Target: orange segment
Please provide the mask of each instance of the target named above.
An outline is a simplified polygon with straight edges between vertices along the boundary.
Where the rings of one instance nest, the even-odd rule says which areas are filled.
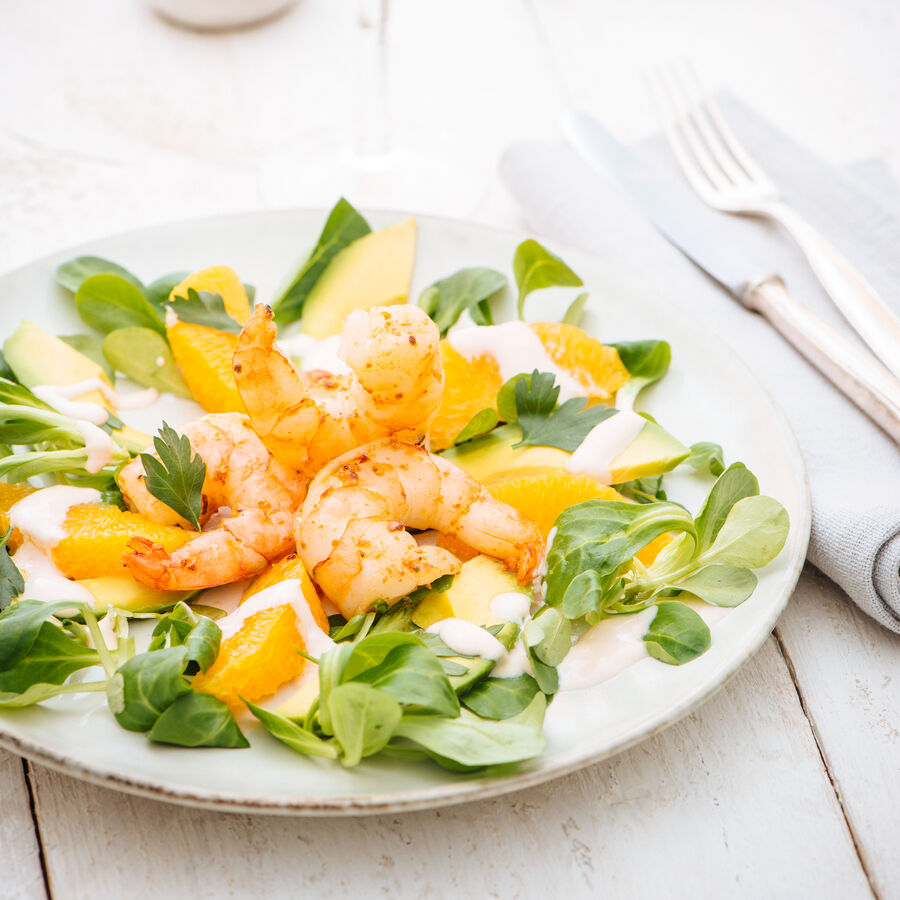
[[[652,565],[661,550],[673,540],[673,535],[670,533],[666,533],[659,536],[637,553],[634,557],[646,566]]]
[[[487,355],[470,361],[461,355],[445,340],[440,343],[445,382],[441,406],[429,430],[430,446],[433,451],[444,449],[452,445],[455,438],[475,414],[484,408],[496,406],[496,395],[502,385],[498,364]]]
[[[232,359],[238,338],[236,334],[192,323],[178,322],[167,329],[167,336],[176,361],[193,396],[206,411],[214,413],[233,412],[246,412],[236,385],[232,368]]]
[[[9,511],[17,502],[35,491],[35,488],[26,483],[12,483],[0,482],[0,533],[4,534],[9,526]]]
[[[243,595],[241,602],[245,601],[255,594],[280,582],[290,579],[297,579],[301,581],[301,587],[304,598],[320,628],[327,633],[329,627],[328,620],[321,601],[314,585],[300,557],[296,554],[292,554],[273,564],[254,579]]]
[[[608,402],[628,379],[628,373],[615,348],[606,345],[590,336],[576,326],[563,323],[539,322],[530,326],[537,334],[549,355],[557,365],[564,369],[585,386],[588,396]]]
[[[448,534],[438,533],[435,540],[435,545],[447,550],[457,557],[460,561],[464,563],[476,557],[482,555],[481,554],[457,538]]]
[[[286,605],[262,610],[249,616],[237,633],[223,642],[217,659],[207,672],[194,677],[193,688],[217,696],[235,710],[241,706],[241,696],[254,703],[272,695],[283,685],[295,679],[302,671],[307,662],[295,651],[306,648],[293,606]],[[303,595],[317,623],[327,632],[328,622],[316,590],[299,557],[292,555],[276,563],[255,579],[242,598],[242,602],[257,593],[286,579],[299,579]]]
[[[237,711],[242,705],[240,697],[256,702],[272,695],[283,685],[297,678],[306,664],[306,660],[297,653],[297,649],[305,650],[305,644],[297,624],[296,614],[290,605],[263,610],[250,616],[237,633],[223,642],[216,660],[206,672],[197,675],[193,681],[193,689],[214,695]]]
[[[221,295],[226,312],[242,326],[250,316],[250,306],[248,296],[237,274],[229,266],[215,266],[194,272],[173,288],[169,295],[171,300],[177,297],[186,297],[190,288],[198,292],[204,291]]]
[[[513,507],[538,525],[546,538],[560,513],[570,506],[593,499],[624,501],[624,497],[612,488],[601,484],[589,476],[570,473],[562,469],[550,467],[530,467],[492,476],[484,482],[494,496]]]
[[[138,514],[121,510],[114,506],[98,504],[85,504],[71,507],[62,526],[66,536],[54,547],[51,554],[55,564],[68,578],[87,579],[113,575],[131,575],[121,559],[129,551],[128,543],[134,537],[141,537],[163,546],[167,552],[171,552],[192,538],[195,534],[176,527],[156,524]]]
[[[456,436],[476,413],[487,407],[496,407],[496,395],[503,383],[497,363],[488,355],[469,360],[454,350],[445,339],[441,344],[445,383],[442,405],[429,431],[431,450],[438,451],[451,446]],[[530,325],[541,341],[552,360],[585,386],[585,395],[598,402],[610,402],[629,376],[615,349],[591,337],[578,327],[562,323],[541,322]]]

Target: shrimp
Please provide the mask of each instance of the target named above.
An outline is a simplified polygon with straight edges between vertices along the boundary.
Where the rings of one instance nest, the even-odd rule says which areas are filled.
[[[232,359],[236,383],[255,430],[276,459],[309,477],[338,456],[369,441],[392,435],[413,443],[422,439],[440,406],[444,387],[439,330],[423,311],[408,304],[353,311],[344,320],[340,353],[353,374],[332,376],[322,372],[298,373],[275,344],[276,330],[269,307],[257,307],[241,333]]]
[[[305,494],[306,479],[271,457],[244,415],[235,413],[205,415],[179,429],[206,464],[206,476],[202,489],[201,523],[205,523],[224,506],[230,513],[218,526],[197,536],[168,555],[161,546],[143,538],[133,538],[129,544],[133,551],[122,558],[137,581],[162,590],[191,590],[211,587],[250,577],[293,549],[292,522]],[[137,457],[121,470],[118,481],[128,507],[155,522],[185,526],[189,523],[147,491],[143,463]]]
[[[367,444],[336,459],[314,477],[294,529],[298,553],[321,589],[347,619],[370,608],[377,599],[390,603],[442,575],[458,573],[461,561],[452,553],[438,546],[420,546],[405,528],[434,529],[457,538],[474,549],[504,561],[524,583],[532,576],[543,556],[544,540],[538,527],[514,509],[493,497],[485,487],[452,463],[423,449],[388,438]]]

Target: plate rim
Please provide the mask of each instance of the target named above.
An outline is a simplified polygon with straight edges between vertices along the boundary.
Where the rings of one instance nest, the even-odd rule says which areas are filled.
[[[40,742],[5,733],[0,720],[0,747],[51,769],[101,787],[188,807],[228,812],[314,817],[412,812],[487,799],[536,786],[592,765],[626,750],[675,724],[723,688],[766,642],[793,593],[805,563],[811,528],[811,499],[807,469],[795,434],[778,400],[721,333],[687,309],[679,308],[679,317],[712,336],[732,352],[733,361],[763,393],[778,425],[778,435],[793,452],[791,463],[802,498],[802,521],[791,521],[791,529],[799,538],[780,588],[779,601],[754,626],[731,657],[724,661],[707,682],[683,697],[649,728],[635,727],[615,744],[597,752],[578,752],[528,771],[506,773],[470,781],[455,781],[429,788],[372,796],[292,797],[262,796],[254,798],[227,792],[168,786],[148,778],[130,778],[81,763]],[[63,255],[89,255],[98,242],[136,236],[166,228],[200,226],[204,223],[282,215],[327,215],[328,209],[319,206],[258,209],[184,218],[112,232],[54,250],[0,273],[1,280]],[[405,216],[456,227],[483,229],[514,239],[536,233],[529,229],[515,229],[461,218],[414,211],[368,206],[360,211],[372,216]],[[564,257],[583,257],[610,270],[652,303],[659,302],[651,289],[641,287],[637,274],[584,249],[541,237],[541,241]]]

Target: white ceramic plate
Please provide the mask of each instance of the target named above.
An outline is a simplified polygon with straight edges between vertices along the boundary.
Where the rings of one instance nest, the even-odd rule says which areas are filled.
[[[648,657],[595,688],[559,695],[549,709],[548,745],[540,759],[487,774],[455,775],[426,762],[368,761],[349,771],[331,762],[300,757],[259,729],[249,731],[251,750],[183,749],[150,743],[145,736],[120,729],[98,695],[69,698],[63,709],[41,707],[0,713],[0,744],[34,760],[98,784],[181,803],[223,809],[316,815],[413,810],[492,796],[542,782],[603,759],[673,723],[711,695],[766,639],[791,594],[803,563],[809,532],[809,502],[804,467],[794,438],[780,410],[722,340],[681,311],[655,302],[608,264],[571,251],[561,254],[583,278],[594,302],[585,326],[606,341],[662,337],[672,344],[673,362],[667,378],[647,392],[641,405],[686,443],[711,439],[724,445],[728,461],[742,460],[758,475],[762,492],[778,498],[788,510],[793,527],[780,557],[762,572],[755,595],[712,626],[712,647],[704,656],[682,667],[668,666]],[[84,253],[116,260],[147,280],[169,271],[226,263],[257,288],[257,299],[270,299],[292,265],[315,241],[325,217],[325,211],[287,211],[191,221],[128,233],[98,241],[41,260],[0,278],[0,335],[8,335],[25,315],[62,335],[83,330],[70,298],[55,286],[53,275],[58,263]],[[421,217],[413,297],[427,284],[464,266],[487,265],[511,274],[512,255],[521,235],[451,221]],[[669,494],[695,509],[709,485],[700,479],[677,475],[669,478]],[[549,293],[528,300],[532,318],[559,318],[566,298]],[[371,214],[373,228],[398,220],[398,214]]]

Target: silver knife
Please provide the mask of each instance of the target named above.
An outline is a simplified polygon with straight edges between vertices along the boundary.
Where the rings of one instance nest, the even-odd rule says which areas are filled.
[[[748,277],[748,263],[738,247],[725,241],[711,242],[707,218],[686,186],[650,165],[615,139],[594,119],[582,113],[572,111],[563,118],[563,129],[574,149],[595,168],[612,176],[628,193],[645,215],[668,240],[751,311],[761,314],[840,390],[900,445],[900,381],[871,354],[847,338],[789,293],[782,279],[774,273]]]

